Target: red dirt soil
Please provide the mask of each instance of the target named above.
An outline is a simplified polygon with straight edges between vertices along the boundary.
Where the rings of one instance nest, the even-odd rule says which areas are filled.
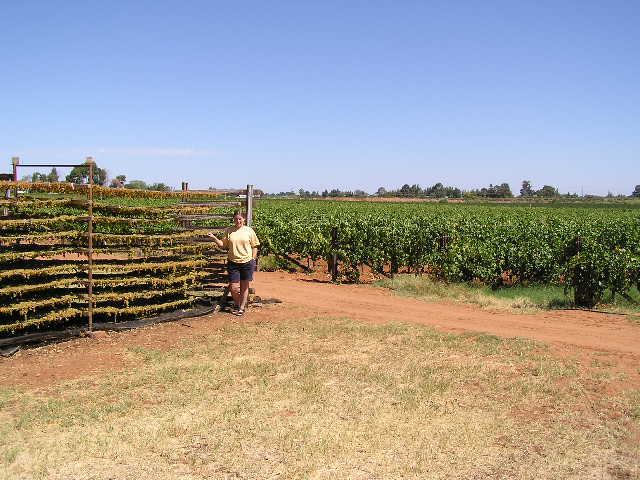
[[[525,337],[551,345],[553,355],[578,359],[584,368],[591,368],[592,363],[607,364],[609,373],[625,372],[620,389],[640,388],[640,325],[634,324],[626,316],[578,311],[549,311],[537,314],[516,314],[483,310],[478,307],[444,303],[428,303],[417,299],[395,296],[390,290],[366,285],[336,285],[300,274],[259,272],[254,285],[261,298],[278,298],[284,303],[250,309],[244,318],[221,313],[119,333],[99,333],[98,338],[83,338],[21,351],[9,358],[0,358],[0,386],[44,387],[58,382],[132,366],[126,350],[133,346],[164,350],[170,348],[186,338],[201,338],[228,324],[235,322],[269,322],[314,317],[344,317],[374,323],[401,322],[428,325],[445,332],[481,331],[505,337]]]

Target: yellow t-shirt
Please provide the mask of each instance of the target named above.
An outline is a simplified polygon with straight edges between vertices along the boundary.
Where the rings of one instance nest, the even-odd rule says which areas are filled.
[[[222,239],[223,245],[228,251],[228,260],[237,263],[244,263],[248,262],[253,258],[252,251],[252,247],[257,247],[260,243],[253,229],[247,226],[244,226],[237,230],[233,227],[226,228]]]

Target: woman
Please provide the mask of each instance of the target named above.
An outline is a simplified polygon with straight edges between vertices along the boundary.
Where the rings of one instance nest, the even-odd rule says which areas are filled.
[[[234,226],[226,228],[221,240],[212,232],[208,232],[208,236],[212,238],[217,246],[228,251],[228,257],[227,268],[229,276],[229,288],[234,301],[233,314],[240,316],[244,314],[248,298],[249,286],[253,278],[253,273],[256,268],[257,248],[260,243],[253,229],[245,225],[245,218],[242,211],[234,211]]]

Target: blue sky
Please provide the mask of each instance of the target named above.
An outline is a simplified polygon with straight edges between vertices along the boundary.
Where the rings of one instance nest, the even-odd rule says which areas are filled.
[[[110,174],[179,186],[184,179],[194,187],[240,187],[250,182],[267,191],[335,188],[374,191],[380,186],[397,188],[406,183],[429,186],[437,182],[469,189],[508,181],[516,194],[523,179],[530,179],[536,188],[548,183],[565,192],[630,194],[640,177],[640,1],[467,1],[463,2],[391,1],[254,2],[180,1],[69,1],[3,2],[0,24],[1,91],[0,152],[8,172],[11,156],[19,155],[24,163],[77,162],[91,154]]]

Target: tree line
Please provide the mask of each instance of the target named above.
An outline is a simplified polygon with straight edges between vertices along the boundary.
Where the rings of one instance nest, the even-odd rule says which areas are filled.
[[[374,195],[378,197],[395,198],[409,197],[414,198],[435,198],[439,199],[452,198],[515,198],[508,183],[503,183],[466,191],[457,187],[445,186],[439,182],[429,187],[423,188],[418,184],[404,184],[401,188],[388,190],[384,187],[379,187]],[[113,188],[120,188],[165,191],[171,191],[171,187],[163,183],[148,184],[141,180],[132,180],[127,182],[126,175],[118,175],[109,181],[108,172],[96,165],[94,169],[94,184],[104,186],[108,185]],[[317,191],[309,191],[301,188],[297,191],[284,191],[266,195],[278,197],[298,196],[304,198],[328,198],[349,197],[364,198],[372,195],[361,189],[352,190],[326,189],[321,192]],[[535,189],[530,180],[522,180],[518,198],[579,198],[576,193],[560,194],[557,188],[549,185],[543,185],[540,189]],[[79,166],[73,168],[65,178],[65,182],[80,184],[88,183],[89,177],[89,166]],[[48,174],[37,172],[22,177],[21,181],[32,182],[57,182],[61,179],[55,166]],[[640,185],[636,185],[629,197],[640,198]]]
[[[443,185],[439,182],[429,187],[423,188],[418,184],[405,184],[397,189],[387,189],[383,187],[379,187],[373,196],[391,198],[400,198],[404,197],[417,198],[435,198],[439,199],[452,198],[515,198],[508,183],[503,183],[466,191],[456,187]],[[355,191],[335,189],[321,191],[309,191],[301,188],[297,191],[284,191],[269,195],[278,197],[291,196],[299,196],[305,198],[311,198],[362,197],[372,196],[364,190],[356,189]],[[537,191],[533,189],[530,181],[525,180],[520,191],[520,197],[538,197],[551,198],[560,196],[556,188],[546,185]]]
[[[132,180],[127,182],[126,175],[118,175],[109,181],[108,173],[106,169],[100,168],[96,165],[93,170],[93,183],[100,186],[108,186],[114,188],[118,188],[161,191],[169,191],[173,189],[163,183],[158,183],[148,184],[141,180]],[[54,166],[49,173],[34,172],[30,175],[23,176],[20,181],[31,182],[48,182],[53,183],[61,181],[59,173]],[[89,166],[78,166],[73,168],[69,174],[65,176],[64,181],[77,184],[84,184],[89,183]]]
[[[297,192],[293,190],[269,194],[267,196],[282,197],[298,196],[302,198],[327,198],[350,197],[362,198],[372,196],[391,198],[433,198],[437,199],[456,198],[474,199],[493,198],[516,198],[509,184],[505,182],[476,189],[466,190],[451,186],[445,186],[439,182],[425,189],[418,184],[405,184],[399,188],[390,190],[380,186],[374,194],[370,194],[363,190],[358,189],[354,190],[326,189],[322,192],[316,191],[311,191],[300,188]],[[517,198],[543,199],[562,198],[579,198],[577,193],[571,193],[561,194],[556,187],[549,185],[544,185],[536,190],[530,180],[523,180]],[[640,185],[637,185],[630,196],[640,198]],[[614,197],[610,192],[606,197]]]

